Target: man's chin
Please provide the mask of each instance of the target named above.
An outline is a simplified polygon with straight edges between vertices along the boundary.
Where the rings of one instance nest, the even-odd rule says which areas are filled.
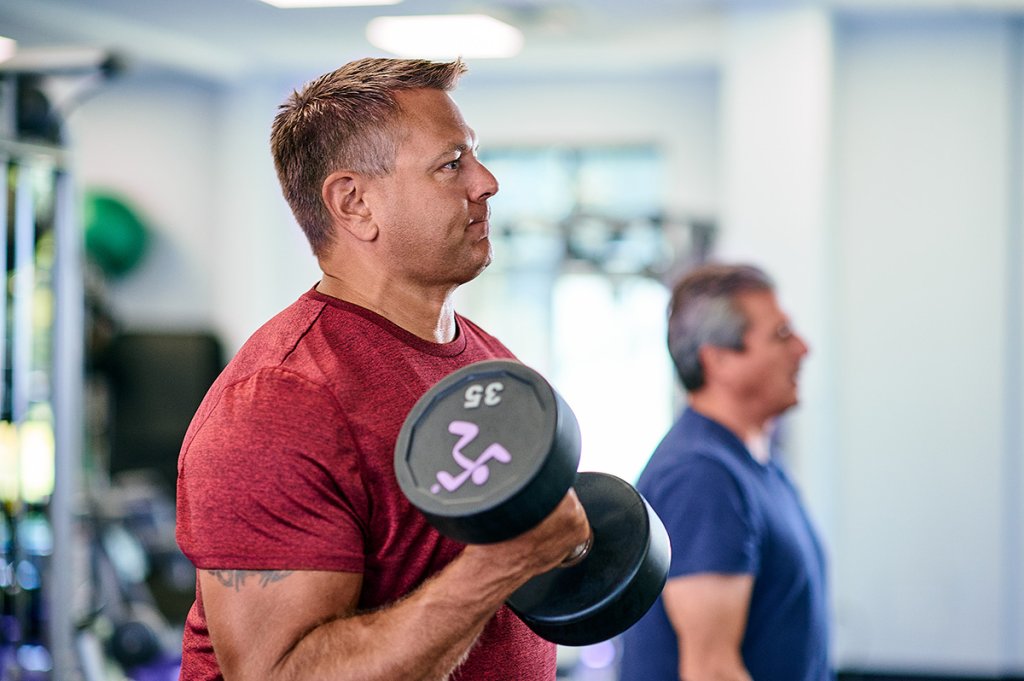
[[[780,401],[779,407],[774,415],[779,416],[799,405],[799,395],[793,394],[788,399]]]
[[[460,279],[459,284],[465,284],[475,279],[481,275],[492,262],[492,256],[490,252],[488,252],[487,256],[477,264],[477,266],[471,270],[468,267],[465,274]]]
[[[479,276],[493,261],[493,248],[491,245],[490,240],[485,238],[486,246],[486,252],[483,257],[475,274],[474,277]]]

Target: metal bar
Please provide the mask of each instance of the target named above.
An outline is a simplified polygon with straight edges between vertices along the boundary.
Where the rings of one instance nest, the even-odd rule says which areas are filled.
[[[55,451],[55,481],[49,509],[54,538],[51,566],[75,566],[74,555],[75,542],[74,519],[77,515],[74,501],[79,488],[84,432],[84,319],[83,248],[75,200],[74,184],[69,173],[57,172],[55,176],[55,239],[56,247],[53,283],[55,303],[53,362],[53,392]],[[54,679],[78,679],[74,640],[75,621],[71,605],[74,601],[75,571],[71,569],[50,570],[50,608],[49,637],[54,666]]]
[[[9,227],[7,223],[8,217],[7,205],[8,191],[7,185],[8,179],[9,157],[0,151],[0,172],[2,172],[2,182],[0,182],[0,212],[3,228],[0,232],[0,264],[4,265],[4,272],[3,279],[0,283],[0,420],[2,420],[5,413],[5,400],[9,399],[6,369],[7,365],[7,297],[7,236]]]
[[[1004,431],[1003,495],[1004,559],[1005,584],[1003,590],[1002,642],[1003,664],[1005,673],[1024,672],[1024,613],[1020,610],[1024,600],[1024,535],[1024,488],[1024,429],[1021,418],[1024,413],[1024,292],[1024,269],[1021,259],[1024,254],[1024,198],[1021,191],[1024,181],[1024,90],[1021,80],[1024,70],[1021,62],[1024,46],[1024,22],[1016,20],[1011,23],[1008,81],[1010,124],[1009,213],[1006,254],[1007,278],[1006,284],[1007,306],[1007,322],[1003,411]]]
[[[69,166],[69,156],[67,151],[59,147],[45,144],[21,142],[5,138],[0,134],[0,152],[13,158],[25,161],[35,158],[42,158],[62,170],[67,170]]]
[[[5,137],[11,138],[15,137],[17,133],[16,126],[16,76],[12,75],[6,75],[0,79],[0,138]]]
[[[34,262],[35,250],[35,219],[32,188],[32,178],[29,166],[19,163],[15,167],[16,181],[14,215],[14,262],[12,346],[12,421],[17,426],[23,423],[27,416],[30,398],[32,361],[31,352],[33,316],[32,312],[35,272]]]
[[[10,344],[11,348],[10,385],[10,413],[15,435],[12,512],[12,523],[17,538],[19,525],[24,521],[24,509],[22,505],[24,464],[22,446],[23,429],[28,410],[31,370],[31,307],[34,249],[34,233],[31,177],[27,167],[16,158],[8,173],[9,183],[13,182],[14,197],[13,216],[13,266],[6,284],[12,288]],[[28,593],[20,588],[15,594],[14,606],[15,617],[23,628],[28,622]],[[16,539],[14,543],[14,562],[20,565],[26,558],[25,547]]]

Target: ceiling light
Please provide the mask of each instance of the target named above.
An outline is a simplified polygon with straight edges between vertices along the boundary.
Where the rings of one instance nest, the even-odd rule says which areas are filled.
[[[12,39],[0,36],[0,62],[8,60],[13,57],[16,52],[16,41]]]
[[[409,16],[378,17],[369,22],[366,31],[367,39],[377,47],[402,57],[433,58],[502,58],[515,56],[522,48],[523,36],[519,29],[487,15],[423,15]]]
[[[261,0],[265,3],[280,8],[306,8],[329,7],[356,6],[387,5],[398,4],[402,0]]]

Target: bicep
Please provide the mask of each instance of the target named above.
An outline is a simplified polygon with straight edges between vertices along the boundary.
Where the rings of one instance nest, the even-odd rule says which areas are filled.
[[[753,585],[753,576],[746,574],[725,574],[703,573],[672,579],[667,583],[663,595],[666,611],[679,640],[681,665],[684,678],[702,678],[705,669],[732,669],[740,679],[744,672],[740,650],[745,629]]]
[[[200,570],[199,584],[210,636],[219,663],[226,679],[270,679],[274,670],[306,635],[324,623],[356,612],[363,576],[358,573],[316,571],[278,571]]]

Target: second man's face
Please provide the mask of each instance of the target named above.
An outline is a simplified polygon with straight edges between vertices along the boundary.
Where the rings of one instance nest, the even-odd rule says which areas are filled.
[[[737,358],[742,365],[742,380],[740,386],[748,398],[756,401],[766,417],[777,415],[798,403],[798,374],[803,359],[809,350],[803,339],[792,330],[789,320],[779,306],[774,293],[766,291],[742,294],[737,299],[750,324],[744,337],[744,349]]]
[[[396,96],[403,110],[399,125],[402,132],[398,142],[394,171],[388,176],[374,179],[370,197],[390,270],[396,276],[404,276],[412,283],[428,286],[458,285],[476,277],[492,261],[488,199],[498,191],[498,182],[476,157],[476,138],[447,92],[430,89],[400,91]]]

